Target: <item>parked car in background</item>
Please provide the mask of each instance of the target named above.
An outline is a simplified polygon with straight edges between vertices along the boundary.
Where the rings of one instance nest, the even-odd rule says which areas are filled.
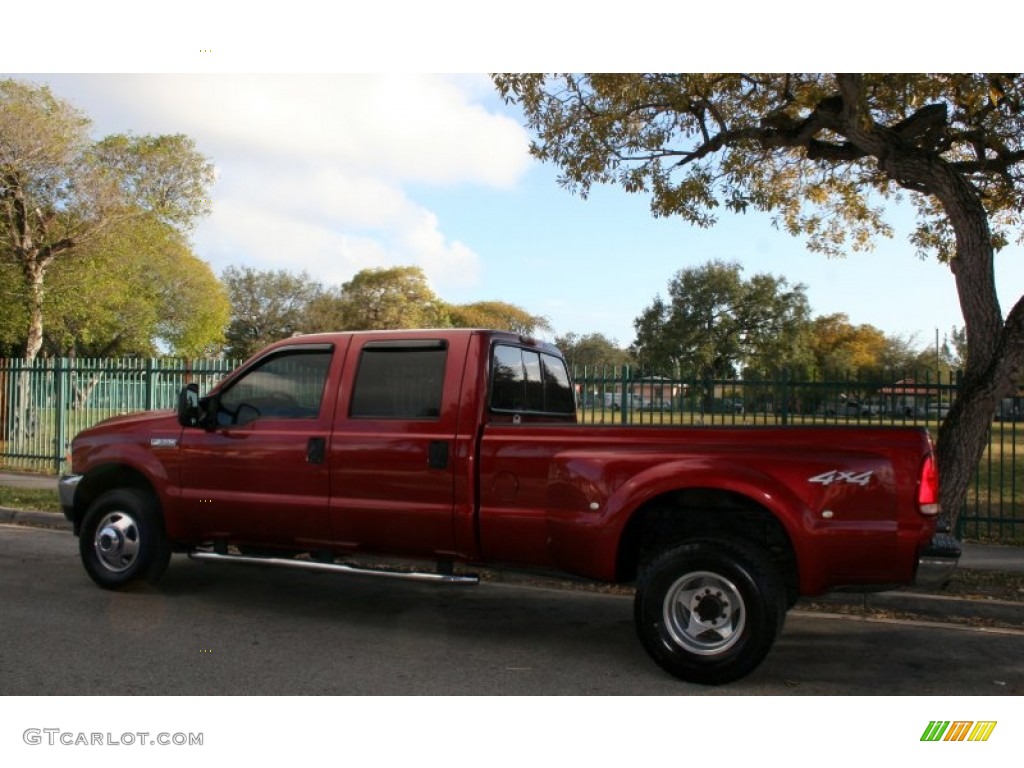
[[[647,401],[641,404],[637,409],[637,410],[645,412],[670,412],[674,410],[671,402],[662,400],[663,401]]]
[[[909,403],[902,403],[892,408],[888,414],[894,417],[907,419],[914,418],[925,418],[927,415],[927,410],[925,406],[921,405],[916,405]]]
[[[817,410],[815,414],[820,416],[846,418],[853,418],[861,415],[862,406],[858,401],[850,399],[841,399],[836,401],[823,403]]]
[[[742,400],[735,398],[721,398],[713,400],[711,409],[707,412],[721,414],[733,414],[742,415],[745,409]]]

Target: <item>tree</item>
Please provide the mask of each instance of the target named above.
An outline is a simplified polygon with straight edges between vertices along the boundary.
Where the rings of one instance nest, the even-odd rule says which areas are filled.
[[[521,307],[501,301],[484,301],[463,305],[447,305],[447,315],[452,326],[462,328],[484,328],[509,331],[526,336],[552,331],[550,321],[545,317],[531,314]]]
[[[24,276],[14,263],[0,259],[0,357],[12,357],[22,355],[24,334],[28,321],[27,304],[25,300]]]
[[[412,328],[448,327],[449,321],[445,306],[428,285],[425,275],[420,267],[404,266],[400,267],[364,269],[321,302],[317,308],[321,317],[333,318],[334,330],[368,330]]]
[[[223,349],[226,329],[230,318],[230,305],[225,288],[217,278],[209,264],[196,256],[182,244],[179,256],[163,264],[163,270],[148,273],[149,290],[153,292],[155,305],[160,309],[153,336],[157,350],[166,349],[172,355],[183,357],[208,357],[217,354]]]
[[[634,359],[628,350],[621,349],[615,341],[609,339],[601,333],[579,334],[571,333],[556,337],[554,343],[562,352],[571,368],[581,369],[585,367],[592,369],[602,367],[619,367],[634,364]]]
[[[760,273],[745,281],[739,264],[713,261],[703,266],[680,270],[669,283],[667,302],[659,297],[635,320],[636,336],[634,352],[645,371],[661,375],[692,371],[703,378],[735,376],[740,369],[775,370],[798,360],[803,352],[809,309],[803,285],[789,286],[785,278]]]
[[[890,371],[935,371],[935,360],[934,349],[928,348],[922,350],[916,341],[914,337],[886,334],[884,337],[885,343],[879,363],[879,368]],[[943,372],[948,375],[950,370],[948,366],[943,366]]]
[[[324,294],[323,286],[304,272],[297,275],[286,271],[262,271],[247,267],[228,267],[222,274],[222,280],[227,289],[231,308],[231,316],[226,334],[227,344],[225,353],[228,357],[246,358],[271,342],[299,333],[314,330],[337,330],[328,327],[314,328],[314,321],[310,317],[311,308]]]
[[[44,305],[44,351],[56,356],[106,357],[116,355],[149,356],[168,353],[180,356],[200,356],[220,351],[230,313],[226,292],[207,263],[196,257],[180,232],[152,218],[120,222],[84,244],[75,259],[58,260],[49,270]]]
[[[965,329],[954,325],[948,334],[944,336],[942,348],[942,357],[952,370],[957,370],[962,368],[966,360],[967,354],[967,342]]]
[[[838,313],[815,318],[812,322],[810,345],[816,369],[823,375],[878,370],[884,367],[884,361],[888,348],[888,341],[884,332],[869,324],[853,325],[845,313]]]
[[[215,174],[212,164],[196,150],[192,140],[182,135],[148,136],[113,135],[95,143],[90,137],[90,120],[70,104],[55,97],[48,88],[8,79],[0,81],[0,259],[17,267],[24,279],[27,327],[23,356],[31,362],[38,354],[44,342],[44,309],[47,274],[56,261],[78,255],[110,228],[149,217],[184,232],[209,209],[208,190]]]
[[[981,74],[931,75],[900,74],[651,74],[558,76],[507,74],[494,77],[499,92],[522,105],[529,126],[536,132],[533,154],[562,168],[562,184],[585,195],[594,183],[617,183],[629,191],[650,194],[654,215],[679,215],[700,226],[713,225],[717,208],[769,211],[790,233],[806,235],[810,249],[831,253],[868,247],[874,235],[890,233],[880,202],[905,193],[917,211],[917,226],[910,238],[920,252],[936,254],[950,268],[957,287],[968,344],[960,394],[940,429],[937,450],[941,479],[941,504],[954,523],[964,503],[970,479],[985,447],[991,415],[1024,374],[1024,300],[1018,300],[1004,318],[995,289],[993,253],[1021,232],[1024,185],[1024,76]]]

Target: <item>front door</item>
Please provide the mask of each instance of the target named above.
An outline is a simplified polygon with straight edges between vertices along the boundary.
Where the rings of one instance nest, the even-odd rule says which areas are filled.
[[[275,350],[246,368],[211,400],[215,424],[207,429],[184,429],[180,445],[181,514],[192,537],[203,539],[230,539],[242,543],[314,548],[328,539],[327,513],[330,477],[326,458],[336,393],[326,387],[333,362],[340,365],[342,353],[329,344],[297,344]]]

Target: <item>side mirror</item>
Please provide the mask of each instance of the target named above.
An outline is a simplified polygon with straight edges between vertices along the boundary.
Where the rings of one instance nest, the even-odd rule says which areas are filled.
[[[184,427],[195,427],[199,426],[201,414],[200,406],[199,389],[197,383],[189,383],[179,393],[177,409],[177,416],[179,424]]]

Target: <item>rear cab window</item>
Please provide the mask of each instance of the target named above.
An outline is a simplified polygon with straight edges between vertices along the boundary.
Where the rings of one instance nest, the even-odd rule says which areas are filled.
[[[552,421],[573,423],[576,418],[576,397],[564,361],[560,357],[539,350],[504,344],[495,344],[492,353],[489,408],[491,421],[512,423]]]

